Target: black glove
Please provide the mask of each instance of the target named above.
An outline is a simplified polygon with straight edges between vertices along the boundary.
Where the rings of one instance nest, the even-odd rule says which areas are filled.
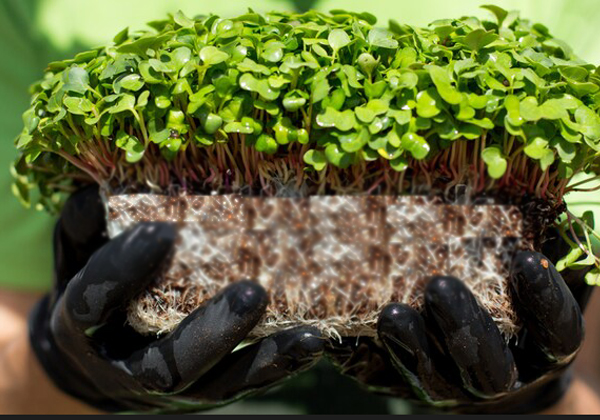
[[[422,314],[404,304],[392,303],[382,310],[378,323],[378,339],[348,338],[328,349],[329,355],[342,371],[373,391],[410,400],[418,407],[444,409],[457,412],[523,413],[541,411],[557,402],[568,388],[571,377],[567,368],[580,348],[584,333],[584,324],[581,312],[589,299],[591,288],[584,283],[585,271],[566,271],[567,285],[548,258],[537,252],[519,252],[514,259],[510,280],[512,299],[524,327],[517,337],[506,343],[489,314],[481,308],[468,288],[460,280],[450,277],[433,277],[425,290],[425,307]],[[560,246],[555,242],[545,249],[556,251]]]
[[[30,337],[35,353],[48,374],[59,388],[93,406],[106,411],[190,412],[222,405],[276,384],[312,366],[323,353],[324,341],[319,331],[313,328],[297,328],[283,331],[234,351],[263,316],[267,303],[266,292],[257,284],[248,280],[233,283],[188,316],[175,331],[159,338],[141,336],[126,324],[124,309],[127,303],[154,279],[169,260],[176,236],[175,226],[164,223],[143,223],[110,241],[105,236],[104,212],[97,191],[88,189],[76,194],[68,201],[55,230],[55,289],[39,303],[30,316]]]

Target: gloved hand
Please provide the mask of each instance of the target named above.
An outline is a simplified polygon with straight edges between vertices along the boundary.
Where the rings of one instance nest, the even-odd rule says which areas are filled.
[[[189,412],[225,404],[278,383],[308,368],[318,361],[323,352],[324,342],[319,331],[313,328],[297,328],[283,331],[234,351],[264,314],[267,303],[266,293],[258,284],[248,281],[233,283],[188,316],[175,331],[159,338],[141,336],[125,323],[124,309],[127,303],[156,277],[169,259],[177,235],[173,225],[162,223],[143,223],[108,242],[105,233],[104,212],[97,191],[88,189],[74,195],[66,205],[55,230],[55,289],[36,306],[30,317],[30,337],[35,353],[48,374],[60,389],[104,411]]]
[[[564,280],[549,259],[537,252],[520,252],[514,258],[510,281],[513,303],[524,326],[516,338],[506,343],[489,314],[479,306],[471,292],[460,280],[450,277],[433,277],[425,289],[425,305],[423,314],[399,302],[390,304],[382,310],[378,323],[378,338],[374,340],[348,338],[328,349],[328,353],[341,370],[374,391],[406,399],[419,406],[459,412],[520,413],[541,411],[557,402],[571,383],[568,368],[580,348],[584,333],[583,311],[592,290],[584,282],[585,271],[567,271]],[[547,254],[566,255],[557,241],[553,241],[544,250]]]

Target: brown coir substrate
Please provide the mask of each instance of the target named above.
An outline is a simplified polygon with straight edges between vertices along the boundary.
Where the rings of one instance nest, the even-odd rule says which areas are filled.
[[[507,281],[512,257],[517,249],[535,249],[548,220],[555,216],[542,218],[533,205],[502,205],[489,199],[467,204],[453,203],[438,197],[409,196],[313,196],[305,198],[247,197],[238,195],[176,196],[145,194],[127,194],[106,197],[111,238],[141,221],[170,221],[179,225],[179,239],[170,267],[149,289],[142,291],[129,307],[129,321],[136,330],[145,334],[160,334],[170,331],[190,312],[228,283],[243,279],[255,279],[269,291],[270,303],[265,317],[250,335],[260,337],[284,328],[297,325],[315,325],[331,337],[365,335],[374,336],[379,310],[390,301],[404,302],[418,308],[422,305],[422,292],[428,279],[435,275],[451,275],[462,279],[471,289],[479,301],[491,314],[505,336],[510,337],[519,330],[519,324],[508,297]]]

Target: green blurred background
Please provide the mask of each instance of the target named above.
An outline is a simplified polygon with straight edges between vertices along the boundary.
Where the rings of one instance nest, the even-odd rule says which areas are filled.
[[[69,57],[81,50],[110,42],[115,34],[126,27],[137,29],[144,27],[144,23],[181,10],[188,16],[213,13],[226,17],[244,13],[249,6],[259,12],[274,10],[290,10],[303,11],[313,8],[323,11],[339,8],[357,11],[367,11],[377,16],[380,25],[387,25],[388,18],[421,27],[436,19],[473,15],[481,17],[490,17],[486,11],[478,8],[482,4],[493,3],[506,9],[519,9],[523,17],[545,24],[555,36],[567,42],[581,58],[600,65],[600,0],[462,0],[458,1],[440,0],[223,0],[84,0],[0,0],[0,204],[0,223],[2,235],[0,241],[0,287],[32,291],[45,291],[51,283],[51,236],[53,219],[45,213],[23,209],[11,193],[9,167],[15,155],[13,140],[22,128],[20,115],[28,105],[28,85],[41,77],[46,64],[50,61]],[[245,405],[244,412],[360,412],[368,400],[369,412],[403,411],[401,403],[363,395],[345,381],[328,382],[327,375],[317,377],[305,375],[297,385],[280,392],[277,397],[288,401],[282,405]],[[570,197],[570,207],[576,214],[593,208],[600,222],[600,192]],[[326,389],[332,387],[343,390],[340,395],[321,399],[309,389]],[[229,412],[232,408],[226,408],[220,412]],[[304,402],[295,405],[289,401]],[[305,401],[311,401],[308,408]]]

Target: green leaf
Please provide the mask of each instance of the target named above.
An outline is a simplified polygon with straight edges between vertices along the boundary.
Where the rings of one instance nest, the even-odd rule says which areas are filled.
[[[417,61],[417,53],[415,49],[411,47],[405,47],[400,50],[397,53],[393,63],[395,67],[404,69],[409,67],[409,66]]]
[[[375,118],[376,116],[373,111],[372,111],[365,106],[363,106],[355,108],[355,112],[356,116],[361,122],[368,123],[372,122]]]
[[[176,137],[170,137],[163,141],[160,145],[160,150],[161,154],[166,160],[170,161],[174,160],[182,146],[182,142],[180,138]]]
[[[180,10],[175,14],[174,19],[174,21],[179,25],[182,27],[187,28],[193,28],[194,26],[194,21],[186,17],[183,12]]]
[[[427,89],[429,90],[419,92],[417,96],[417,113],[420,117],[427,118],[433,118],[441,112],[441,105],[439,96],[434,88]]]
[[[583,250],[578,247],[576,248],[572,248],[566,256],[560,259],[557,263],[555,267],[559,272],[563,271],[567,268],[571,267],[583,254]]]
[[[360,68],[363,72],[369,76],[371,76],[379,64],[379,60],[377,60],[370,54],[365,52],[361,54],[358,58],[357,62]]]
[[[155,95],[154,102],[157,108],[162,109],[166,109],[170,107],[172,103],[170,97],[166,95],[168,94],[162,93],[164,94],[159,94]]]
[[[585,68],[578,66],[564,66],[559,68],[559,73],[566,79],[572,82],[586,82],[588,78],[589,72]]]
[[[418,76],[414,73],[410,72],[406,72],[401,74],[399,82],[400,86],[409,89],[413,89],[417,86],[418,82]]]
[[[545,152],[544,156],[541,157],[540,162],[540,167],[542,171],[545,171],[554,163],[555,159],[555,155],[553,151],[549,149]]]
[[[355,108],[356,117],[361,121],[366,123],[370,123],[374,120],[376,116],[384,114],[388,111],[388,105],[384,100],[374,99],[369,101],[366,105]]]
[[[555,137],[555,144],[554,146],[560,158],[563,162],[568,163],[572,162],[576,155],[577,150],[574,144],[566,140],[559,136]]]
[[[224,131],[228,133],[250,134],[254,133],[254,125],[248,122],[245,123],[241,122],[229,122],[231,123],[226,124],[224,128]]]
[[[356,68],[352,66],[348,65],[343,65],[342,67],[342,71],[343,73],[347,78],[349,86],[355,89],[360,89],[363,87],[362,86],[358,80],[359,75]]]
[[[141,89],[145,84],[142,78],[139,74],[132,74],[124,77],[116,82],[122,88],[131,91],[137,91]]]
[[[341,110],[344,104],[346,98],[343,89],[336,89],[322,101],[321,107],[324,108],[330,107],[336,110]]]
[[[539,111],[544,119],[552,120],[565,119],[569,118],[567,109],[565,107],[563,102],[557,99],[550,99],[545,102],[539,107]]]
[[[484,129],[491,130],[495,128],[494,124],[488,117],[481,119],[470,119],[466,121],[468,123],[472,125],[474,125]]]
[[[118,46],[127,40],[127,39],[129,35],[129,28],[127,27],[118,33],[113,39],[114,44]]]
[[[169,61],[163,61],[153,58],[148,60],[148,62],[152,68],[153,69],[157,72],[160,73],[167,73],[167,74],[176,72],[175,71],[175,69]]]
[[[387,142],[384,147],[377,150],[378,154],[385,159],[389,161],[392,161],[402,156],[404,150],[401,148],[393,145],[389,142]]]
[[[468,99],[465,95],[459,106],[459,112],[457,116],[455,117],[459,120],[464,120],[462,121],[474,119],[475,115],[475,109],[471,107],[468,103]]]
[[[597,113],[596,113],[589,108],[583,105],[576,109],[575,114],[575,118],[576,122],[582,126],[581,132],[588,138],[594,140],[600,140],[600,118]]]
[[[576,94],[581,97],[588,95],[591,95],[600,91],[600,86],[594,83],[590,82],[585,82],[581,83],[575,82],[567,82],[572,91]]]
[[[398,48],[398,42],[393,38],[393,34],[387,30],[382,28],[374,28],[369,31],[367,38],[370,45],[374,47],[378,47],[388,49],[394,49]]]
[[[276,153],[278,149],[278,145],[274,138],[266,134],[261,134],[258,138],[255,146],[257,151],[262,152],[268,154],[272,154]]]
[[[415,159],[419,160],[423,160],[429,154],[430,150],[430,146],[424,138],[415,133],[405,133],[402,137],[402,147],[410,152]]]
[[[387,114],[389,117],[394,118],[394,119],[397,123],[401,125],[405,125],[409,123],[411,119],[412,114],[410,110],[402,110],[390,109]]]
[[[369,130],[363,127],[360,131],[356,132],[352,132],[347,134],[343,134],[339,136],[339,142],[342,148],[345,152],[352,153],[356,152],[360,150],[368,143],[370,139],[370,135]]]
[[[283,99],[282,103],[285,109],[290,112],[295,112],[297,111],[305,105],[307,101],[304,98],[300,97],[288,97]]]
[[[194,134],[194,140],[200,144],[200,146],[212,146],[215,142],[215,138],[204,134],[197,132]]]
[[[446,69],[435,65],[426,65],[424,67],[428,72],[440,95],[446,102],[456,105],[460,104],[463,98],[462,94],[451,84],[451,80]]]
[[[483,160],[487,166],[487,170],[490,177],[494,179],[498,179],[502,177],[505,173],[507,168],[507,160],[503,156],[502,152],[500,148],[496,146],[492,146],[484,149],[481,155]]]
[[[276,100],[279,96],[279,90],[271,87],[266,79],[258,79],[249,73],[244,73],[239,80],[239,84],[242,89],[258,93],[264,100],[271,101]]]
[[[507,17],[508,16],[508,12],[498,6],[494,5],[482,5],[481,8],[486,9],[490,11],[496,16],[498,27],[502,27],[502,25],[504,21]]]
[[[585,282],[590,286],[599,286],[600,284],[600,270],[599,268],[595,268],[591,270],[585,275]]]
[[[326,98],[329,93],[330,87],[329,83],[327,79],[323,77],[316,77],[312,84],[311,91],[312,89],[312,103],[317,103],[321,101]]]
[[[309,135],[307,130],[303,128],[297,130],[297,139],[300,144],[308,144],[310,140]]]
[[[250,72],[267,76],[271,75],[271,72],[268,67],[258,64],[254,61],[246,57],[242,62],[238,63],[236,67],[242,72]]]
[[[345,30],[339,29],[334,29],[329,33],[328,38],[329,45],[336,51],[337,51],[346,46],[351,42],[350,38]]]
[[[122,53],[131,53],[139,56],[146,57],[147,50],[153,50],[157,48],[162,44],[173,37],[173,32],[166,32],[160,35],[154,35],[148,34],[128,43],[124,43],[117,48],[117,52]]]
[[[68,110],[71,114],[78,115],[85,115],[92,111],[93,107],[92,103],[85,98],[66,97],[63,101]]]
[[[178,47],[171,53],[171,57],[174,67],[177,71],[181,70],[184,66],[192,60],[192,52],[189,48],[185,47]],[[185,75],[180,76],[185,78]]]
[[[509,95],[505,98],[504,105],[507,112],[507,116],[506,117],[508,122],[513,126],[517,127],[523,124],[524,120],[521,114],[521,106],[519,99],[514,95]]]
[[[224,120],[218,115],[210,113],[202,121],[202,127],[206,133],[210,134],[214,134],[221,126]]]
[[[350,110],[343,111],[341,112],[334,109],[335,108],[327,107],[324,112],[317,115],[316,120],[317,124],[321,127],[334,127],[342,131],[347,131],[352,129],[356,123],[354,113]]]
[[[408,160],[405,157],[401,156],[397,158],[390,161],[390,165],[395,171],[400,172],[405,171],[409,166]]]
[[[276,123],[273,127],[273,131],[275,135],[275,138],[278,144],[284,145],[289,143],[297,138],[297,129],[293,124],[290,118],[286,117],[278,119]]]
[[[34,109],[30,107],[30,109],[24,112],[22,116],[22,120],[25,127],[25,131],[29,134],[32,134],[39,125],[40,119],[36,114]]]
[[[175,131],[180,134],[185,134],[189,131],[189,127],[186,121],[186,117],[185,113],[181,110],[176,108],[169,109],[167,116],[167,120],[166,127],[170,129]]]
[[[352,164],[353,160],[352,155],[347,153],[343,151],[339,145],[335,144],[329,144],[325,149],[325,154],[327,161],[337,167],[344,169],[348,167]]]
[[[364,88],[365,96],[370,99],[376,99],[381,97],[385,92],[387,88],[387,83],[383,80],[373,83],[368,80],[364,81]]]
[[[325,155],[322,151],[311,149],[306,152],[303,157],[303,161],[307,164],[312,166],[315,170],[320,171],[325,168],[327,164],[327,160]]]
[[[108,112],[111,114],[116,114],[122,112],[129,111],[133,112],[135,107],[136,101],[135,95],[127,94],[123,94],[117,104],[111,107]]]
[[[89,83],[89,76],[86,70],[80,67],[72,67],[64,73],[64,87],[63,87],[66,92],[73,92],[81,94],[85,94],[87,90]]]
[[[467,100],[469,105],[475,109],[479,110],[481,109],[485,109],[487,106],[489,102],[489,98],[486,96],[482,96],[474,94],[473,95],[472,93],[467,95]]]
[[[210,66],[219,64],[227,60],[230,56],[226,53],[213,46],[205,46],[200,51],[200,58],[204,64]]]
[[[155,119],[151,119],[148,123],[148,129],[149,137],[150,141],[154,143],[159,144],[166,140],[170,135],[170,130],[165,127],[163,122]]]
[[[163,77],[160,73],[153,69],[149,62],[146,61],[139,64],[139,70],[141,75],[146,83],[153,84],[161,83],[163,81]]]
[[[548,144],[549,144],[547,140],[541,137],[535,137],[528,141],[527,145],[524,149],[525,154],[530,157],[538,160],[545,156],[548,149]]]
[[[269,114],[269,115],[274,116],[279,115],[281,110],[280,109],[276,103],[272,102],[266,102],[258,99],[253,101],[253,103],[254,107],[258,109],[263,110]]]
[[[175,84],[172,89],[173,96],[174,95],[176,95],[186,93],[189,95],[193,95],[192,89],[187,79],[179,79]]]
[[[467,34],[464,38],[462,38],[459,42],[464,45],[468,48],[473,51],[478,51],[488,45],[495,41],[499,38],[498,34],[493,31],[486,31],[483,29],[476,29]]]
[[[280,62],[284,55],[283,48],[286,46],[282,43],[277,41],[272,41],[267,44],[261,56],[268,61],[274,63]]]
[[[116,142],[117,147],[125,150],[126,161],[130,163],[135,163],[141,160],[145,152],[145,148],[138,138],[134,136],[129,135],[124,131],[122,130],[117,133]]]
[[[526,121],[536,121],[540,120],[543,116],[543,111],[538,107],[538,103],[537,98],[533,97],[528,97],[523,99],[520,103],[519,113],[522,118]]]

